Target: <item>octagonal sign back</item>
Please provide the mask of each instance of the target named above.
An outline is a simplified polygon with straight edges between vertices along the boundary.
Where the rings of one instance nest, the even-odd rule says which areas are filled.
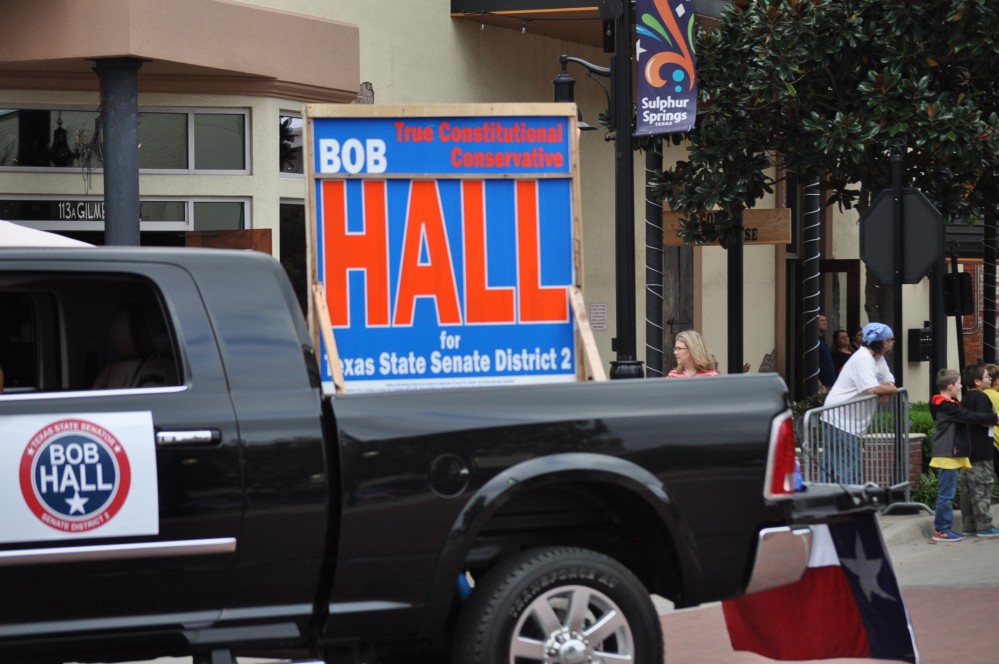
[[[944,227],[941,214],[919,189],[906,187],[903,191],[903,257],[902,284],[917,284],[933,267],[944,251]],[[860,218],[860,257],[883,284],[894,283],[893,249],[894,245],[893,224],[893,201],[891,189],[884,189],[878,195],[870,207]]]

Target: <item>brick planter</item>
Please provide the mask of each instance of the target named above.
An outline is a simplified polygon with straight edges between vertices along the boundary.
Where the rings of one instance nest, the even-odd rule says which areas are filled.
[[[898,473],[907,472],[909,485],[914,488],[917,484],[922,467],[922,444],[926,434],[919,433],[909,434],[907,459],[901,459],[901,464],[908,464],[907,468],[903,466],[897,468],[895,437],[892,432],[882,434],[870,434],[863,437],[863,476],[866,481],[871,481],[883,486],[890,485],[904,481],[905,476],[899,477]]]
[[[908,433],[908,444],[907,459],[896,460],[895,433],[876,433],[862,436],[863,452],[863,480],[887,487],[906,480],[903,477],[895,481],[896,473],[906,473],[910,487],[916,488],[922,468],[922,445],[926,434],[918,433]],[[799,460],[806,471],[805,482],[818,482],[818,461],[814,458],[810,464],[804,461],[799,450]],[[904,465],[896,469],[898,460]]]

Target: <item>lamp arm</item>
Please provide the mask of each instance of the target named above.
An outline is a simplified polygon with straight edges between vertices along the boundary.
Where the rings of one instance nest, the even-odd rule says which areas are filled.
[[[562,74],[568,76],[567,71],[567,63],[573,62],[582,66],[586,71],[586,75],[598,85],[604,93],[607,105],[609,121],[613,127],[613,109],[610,91],[596,76],[607,78],[611,78],[611,68],[596,65],[577,57],[561,54],[559,60]]]
[[[594,81],[602,90],[604,92],[607,103],[608,113],[608,119],[613,127],[612,115],[613,117],[613,108],[611,104],[611,97],[610,92],[606,86],[602,82],[595,78],[591,72],[587,71],[586,75]]]
[[[584,67],[587,71],[589,75],[598,75],[607,78],[611,76],[611,68],[596,65],[577,57],[563,54],[558,58],[563,71],[565,70],[567,62],[574,62]]]

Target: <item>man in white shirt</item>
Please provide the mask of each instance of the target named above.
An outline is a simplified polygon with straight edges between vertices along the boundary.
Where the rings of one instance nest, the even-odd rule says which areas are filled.
[[[863,346],[855,352],[845,364],[824,401],[824,407],[840,405],[860,397],[875,395],[884,400],[897,392],[893,376],[884,357],[894,346],[894,334],[890,327],[881,323],[869,323],[863,330]],[[850,484],[863,483],[862,474],[861,437],[867,431],[877,407],[877,400],[869,399],[860,403],[848,405],[823,412],[824,450],[819,470],[820,481]]]

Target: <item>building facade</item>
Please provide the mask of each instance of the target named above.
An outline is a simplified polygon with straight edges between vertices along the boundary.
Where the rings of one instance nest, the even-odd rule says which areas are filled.
[[[103,97],[95,65],[102,59],[123,59],[137,63],[140,236],[143,245],[253,247],[281,257],[305,300],[306,194],[302,163],[302,115],[306,103],[438,103],[551,101],[559,54],[569,54],[606,67],[611,56],[602,49],[602,21],[595,6],[567,7],[567,2],[537,2],[542,11],[496,11],[503,2],[482,0],[477,13],[469,0],[170,0],[0,0],[0,218],[100,244],[105,228],[103,155],[95,136]],[[798,244],[746,246],[744,262],[744,358],[756,372],[766,360],[792,384],[801,380],[801,308],[795,304],[800,238]],[[588,132],[580,141],[583,233],[583,290],[601,357],[607,362],[615,358],[614,148],[599,132]],[[829,212],[823,222],[824,309],[830,318],[830,330],[870,319],[863,307],[865,280],[857,249],[856,216]],[[727,365],[726,257],[719,247],[686,249],[692,297],[690,318],[681,323],[702,330],[723,369]],[[644,156],[635,154],[636,245],[637,359],[645,360],[646,277]],[[592,124],[608,104],[603,90],[576,71],[576,104]],[[926,297],[919,285],[907,287],[906,327],[922,327]],[[926,392],[917,373],[927,365],[913,364],[906,381],[912,391]],[[781,191],[760,207],[791,205]],[[666,339],[665,369],[672,367],[672,337]],[[683,158],[680,148],[671,148],[664,160]],[[664,290],[680,288],[667,276]]]

